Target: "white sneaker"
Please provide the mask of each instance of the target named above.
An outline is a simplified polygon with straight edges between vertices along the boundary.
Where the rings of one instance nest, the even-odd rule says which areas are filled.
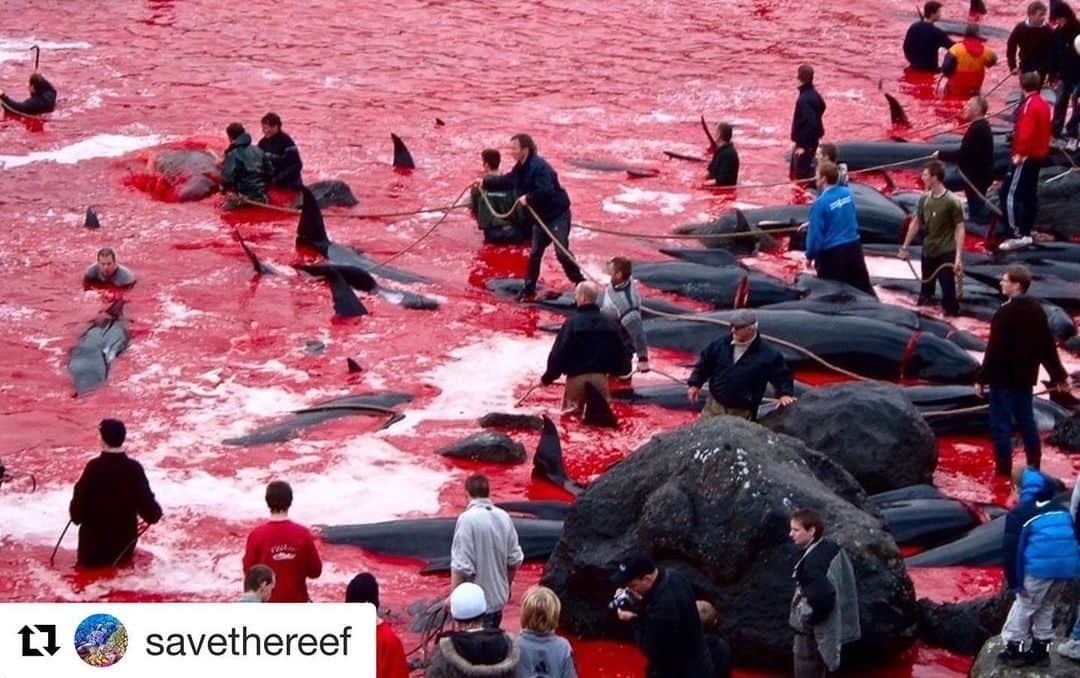
[[[1025,248],[1030,246],[1034,243],[1030,236],[1023,236],[1025,237],[1014,238],[1006,240],[1000,244],[998,248],[999,250],[1008,251]]]
[[[1057,653],[1064,657],[1075,660],[1080,660],[1080,640],[1072,639],[1059,643],[1056,649]]]
[[[1080,149],[1080,139],[1076,138],[1070,138],[1066,144],[1066,150],[1069,152],[1075,152]]]

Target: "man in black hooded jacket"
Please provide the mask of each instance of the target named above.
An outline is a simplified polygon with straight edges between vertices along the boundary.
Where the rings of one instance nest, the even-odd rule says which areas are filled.
[[[264,137],[258,143],[258,148],[262,150],[270,169],[268,180],[271,185],[292,190],[300,190],[303,185],[301,177],[302,161],[296,144],[290,136],[282,130],[282,120],[275,112],[269,112],[260,120]]]

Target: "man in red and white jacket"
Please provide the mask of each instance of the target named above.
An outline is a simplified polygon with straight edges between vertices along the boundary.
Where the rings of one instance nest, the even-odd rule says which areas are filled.
[[[322,570],[322,563],[311,532],[305,527],[288,519],[288,512],[293,499],[291,487],[285,481],[273,481],[266,487],[266,501],[270,511],[270,520],[252,531],[248,536],[243,562],[245,572],[257,563],[267,565],[274,571],[276,583],[268,602],[310,602],[305,579],[320,577]]]
[[[1012,237],[1001,244],[999,249],[1008,250],[1022,248],[1032,244],[1031,232],[1038,212],[1038,197],[1037,192],[1039,172],[1049,153],[1051,138],[1051,110],[1048,104],[1040,95],[1041,77],[1037,72],[1020,74],[1020,83],[1024,94],[1018,108],[1013,138],[1012,161],[1012,174],[1003,181],[999,193],[999,202],[1003,211],[1005,224]]]

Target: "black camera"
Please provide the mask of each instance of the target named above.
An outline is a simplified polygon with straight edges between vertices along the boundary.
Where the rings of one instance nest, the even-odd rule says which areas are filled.
[[[615,593],[608,606],[610,610],[628,609],[634,606],[636,601],[626,588],[620,588]]]

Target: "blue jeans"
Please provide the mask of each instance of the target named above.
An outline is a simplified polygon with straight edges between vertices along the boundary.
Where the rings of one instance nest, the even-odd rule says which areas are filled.
[[[989,390],[989,424],[993,441],[995,454],[1000,465],[1008,463],[1011,467],[1013,423],[1020,430],[1024,444],[1028,466],[1038,469],[1041,458],[1041,443],[1033,412],[1031,388],[1014,389],[996,387]]]
[[[1077,614],[1077,619],[1074,625],[1070,636],[1071,640],[1080,641],[1080,605],[1078,605]]]

